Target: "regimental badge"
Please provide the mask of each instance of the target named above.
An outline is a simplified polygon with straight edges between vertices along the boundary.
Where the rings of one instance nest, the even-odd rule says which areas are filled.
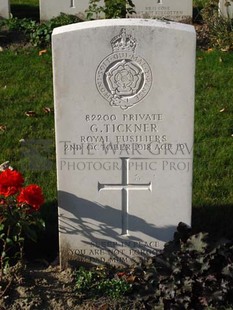
[[[122,28],[120,34],[111,39],[112,53],[103,60],[98,67],[96,73],[96,85],[99,92],[113,107],[119,107],[124,110],[132,107],[143,99],[148,93],[152,84],[152,75],[151,70],[147,62],[139,56],[135,55],[135,50],[137,46],[137,40],[130,35],[126,33],[126,29]]]

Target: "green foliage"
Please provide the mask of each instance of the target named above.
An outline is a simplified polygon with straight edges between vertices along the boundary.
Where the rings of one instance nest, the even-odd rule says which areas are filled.
[[[46,46],[50,45],[52,32],[54,28],[66,25],[75,23],[80,22],[80,18],[76,17],[78,16],[63,14],[65,13],[61,13],[60,16],[54,18],[47,22],[41,24],[37,24],[37,28],[36,26],[34,30],[28,34],[30,35],[30,40],[34,46]]]
[[[89,297],[90,298],[97,298],[101,296],[111,297],[113,299],[119,299],[126,294],[130,292],[131,288],[131,284],[124,280],[119,278],[117,274],[114,274],[113,270],[105,268],[92,268],[91,270],[87,270],[81,267],[77,270],[76,277],[76,291],[80,294],[85,298]]]
[[[105,0],[105,2],[104,6],[100,6],[99,4],[100,0],[90,0],[90,4],[88,9],[86,11],[87,15],[87,19],[97,18],[101,18],[100,17],[103,12],[104,17],[109,19],[114,18],[125,18],[128,13],[130,14],[134,12],[134,5],[132,0]]]
[[[54,28],[74,23],[80,22],[80,18],[74,15],[68,15],[61,12],[60,16],[54,18],[49,21],[42,23],[38,23],[33,20],[25,18],[21,19],[16,18],[12,18],[4,21],[4,25],[8,28],[9,31],[14,31],[23,32],[31,43],[35,46],[41,47],[45,47],[50,45],[52,32]]]
[[[21,205],[16,202],[14,197],[2,199],[0,201],[0,283],[6,273],[7,274],[10,266],[15,265],[18,261],[22,261],[24,252],[24,244],[25,238],[29,239],[36,242],[37,238],[37,234],[44,229],[44,222],[38,212],[32,212],[29,206]]]
[[[207,6],[210,0],[193,0],[193,6],[196,7],[202,8],[206,6],[206,4]]]
[[[22,260],[23,256],[23,250],[25,237],[36,242],[37,236],[37,232],[41,231],[44,227],[44,223],[39,214],[37,213],[28,213],[18,207],[8,206],[2,205],[0,209],[1,224],[0,225],[0,269],[1,267],[0,276],[0,280],[2,279],[3,275],[7,273],[9,267],[14,264],[19,260]]]
[[[76,275],[76,288],[79,292],[84,293],[87,289],[88,291],[89,287],[93,284],[94,277],[94,273],[91,271],[86,270],[82,267],[80,267],[77,272]]]
[[[18,19],[17,17],[15,18],[6,19],[2,21],[2,25],[6,26],[7,27],[9,31],[19,31],[27,32],[34,29],[36,26],[36,22],[30,19],[25,19],[27,18],[22,19]]]
[[[90,0],[90,3],[88,9],[86,11],[86,15],[87,13],[86,17],[89,21],[90,20],[94,18],[98,19],[102,12],[104,12],[104,7],[99,5],[98,5],[100,0]]]
[[[226,18],[219,14],[218,4],[218,0],[210,0],[208,4],[208,5],[205,6],[201,12],[202,17],[208,28],[208,38],[211,46],[225,51],[228,51],[233,49],[233,21],[230,17]],[[233,0],[229,0],[232,2],[232,6],[233,4]],[[227,1],[228,5],[231,3]]]
[[[103,280],[98,283],[97,288],[98,293],[100,296],[105,295],[103,296],[108,296],[114,299],[118,299],[130,291],[131,285],[125,281],[124,280],[114,279],[105,279],[107,280]]]

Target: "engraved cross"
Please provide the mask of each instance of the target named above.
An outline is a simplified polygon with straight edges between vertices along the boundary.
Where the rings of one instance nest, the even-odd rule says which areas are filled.
[[[129,183],[129,170],[130,168],[129,163],[130,159],[128,158],[121,158],[122,164],[122,184],[104,184],[98,183],[98,191],[105,190],[121,190],[122,192],[122,235],[128,235],[128,223],[129,201],[129,191],[132,190],[147,190],[152,191],[152,184],[151,182],[144,184],[133,184]]]

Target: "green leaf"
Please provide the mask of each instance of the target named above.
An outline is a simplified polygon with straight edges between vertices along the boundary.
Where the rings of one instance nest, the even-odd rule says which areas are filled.
[[[12,245],[14,243],[12,239],[8,238],[6,238],[6,243],[10,245]]]
[[[3,250],[1,254],[1,258],[7,257],[6,256],[6,252],[4,251]]]

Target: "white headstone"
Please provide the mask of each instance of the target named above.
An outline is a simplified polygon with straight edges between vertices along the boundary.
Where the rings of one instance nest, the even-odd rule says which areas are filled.
[[[5,18],[9,18],[10,16],[10,7],[9,0],[0,0],[0,17]]]
[[[40,0],[40,20],[49,20],[60,15],[60,13],[75,15],[82,17],[86,16],[85,10],[87,10],[89,6],[89,0]],[[101,5],[104,0],[100,0],[100,5]]]
[[[191,220],[192,174],[192,159],[194,116],[195,33],[193,26],[152,20],[127,19],[85,22],[55,29],[53,33],[53,58],[56,134],[57,169],[58,181],[60,250],[62,264],[71,259],[78,259],[82,261],[118,264],[132,264],[138,257],[145,258],[163,247],[165,242],[172,238],[177,225],[181,221],[190,224]]]
[[[233,2],[230,0],[219,0],[219,11],[222,16],[226,18],[231,18],[232,20],[233,16]]]
[[[189,20],[192,19],[192,0],[137,0],[133,0],[135,7],[134,9],[136,13],[132,15],[132,17],[149,18],[157,18],[161,19],[163,18],[175,21]]]

